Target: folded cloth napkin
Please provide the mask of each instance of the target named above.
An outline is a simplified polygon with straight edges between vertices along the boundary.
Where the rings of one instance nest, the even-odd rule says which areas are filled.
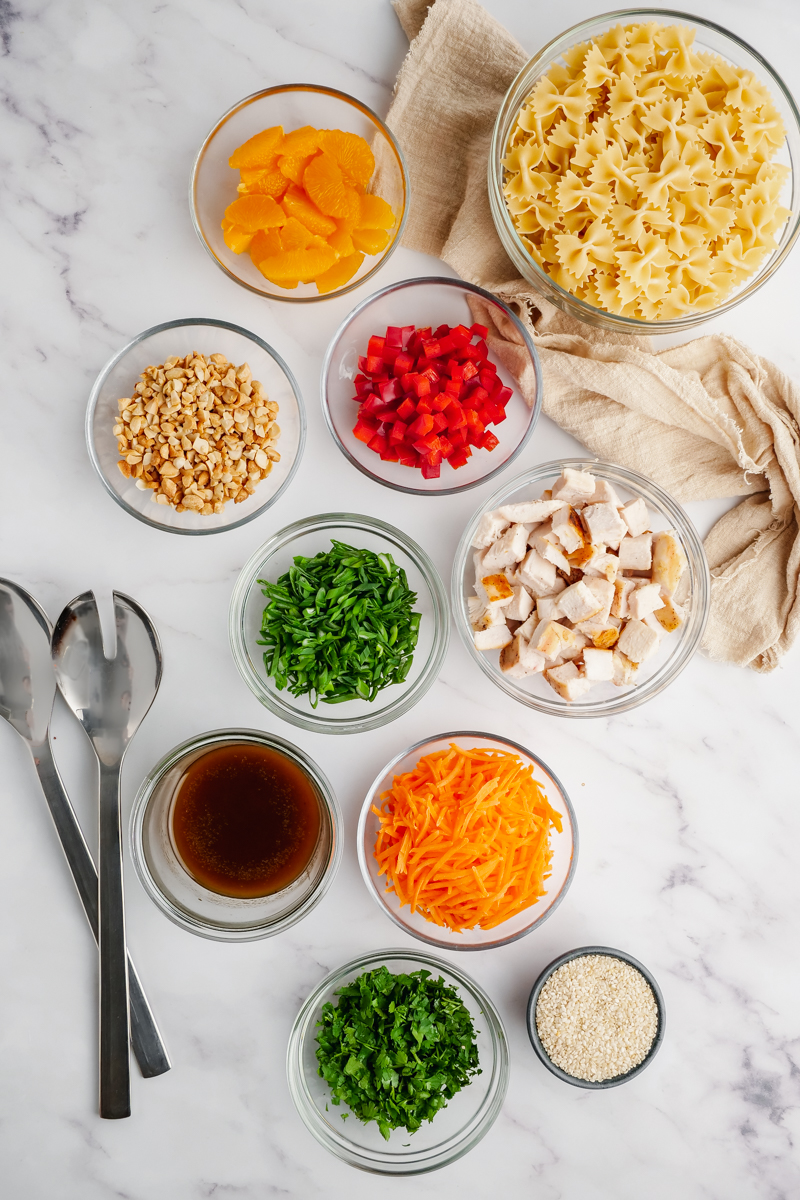
[[[517,275],[496,234],[487,196],[487,159],[494,121],[508,87],[529,56],[475,0],[392,0],[411,47],[399,74],[388,121],[403,149],[411,181],[412,206],[403,241],[408,247],[441,257],[464,278],[493,292],[514,310],[534,336],[544,375],[544,411],[597,455],[639,470],[682,500],[743,495],[747,497],[718,521],[704,543],[712,577],[711,613],[703,645],[709,656],[766,672],[775,668],[800,631],[800,388],[772,364],[726,335],[709,336],[653,354],[649,339],[598,331],[560,312]],[[517,378],[521,392],[532,403],[534,383],[512,324],[491,322],[490,345]]]

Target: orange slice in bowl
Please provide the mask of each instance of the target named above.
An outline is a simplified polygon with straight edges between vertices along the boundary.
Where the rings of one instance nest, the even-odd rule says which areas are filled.
[[[319,132],[319,147],[332,156],[343,173],[346,179],[352,186],[365,188],[375,169],[375,160],[371,149],[363,138],[355,134],[339,130],[325,130]]]
[[[246,231],[254,233],[258,230],[285,225],[287,217],[284,211],[272,196],[260,194],[247,194],[240,197],[225,209],[225,218]]]
[[[341,258],[326,271],[316,276],[315,282],[319,293],[326,294],[339,288],[351,279],[360,268],[364,260],[364,254],[357,252]]]
[[[358,222],[358,228],[382,229],[391,230],[395,224],[395,218],[392,208],[384,199],[377,195],[367,194],[359,196],[360,208],[360,218]]]
[[[355,248],[369,255],[376,255],[386,248],[389,242],[389,233],[384,229],[361,228],[352,231],[352,240]]]
[[[299,220],[311,233],[324,237],[328,237],[336,232],[336,220],[322,213],[308,197],[303,189],[297,186],[291,186],[287,191],[282,202],[282,206],[286,214]]]
[[[311,160],[303,175],[303,185],[313,203],[326,215],[339,218],[346,218],[354,212],[354,205],[358,203],[358,195],[345,181],[344,177],[334,158],[324,151]],[[358,210],[360,216],[360,206]]]
[[[290,183],[289,179],[275,167],[265,169],[241,170],[241,180],[237,190],[242,194],[260,194],[269,195],[276,199],[283,195]]]
[[[259,264],[259,269],[270,281],[283,287],[296,285],[297,281],[310,282],[332,267],[336,259],[335,253],[329,246],[311,246],[306,249],[285,250],[278,254],[262,260]]]
[[[230,167],[237,169],[244,169],[263,168],[269,166],[278,152],[283,152],[280,148],[284,138],[284,132],[282,126],[276,126],[260,132],[237,148],[229,160]]]

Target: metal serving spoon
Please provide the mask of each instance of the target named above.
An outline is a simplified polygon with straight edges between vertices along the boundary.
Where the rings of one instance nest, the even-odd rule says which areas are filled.
[[[98,875],[100,978],[100,1116],[113,1119],[131,1115],[128,1042],[129,1018],[128,976],[125,935],[120,820],[120,771],[127,747],[155,698],[162,674],[162,658],[158,635],[149,617],[137,603],[121,593],[113,592],[117,652],[112,660],[105,656],[99,614],[93,592],[85,592],[67,605],[56,622],[52,640],[52,654],[58,686],[92,742],[99,761],[99,836]]]
[[[94,937],[98,940],[98,894],[97,871],[53,757],[49,729],[56,688],[51,656],[52,627],[46,614],[30,594],[11,581],[0,578],[0,715],[21,735],[30,750],[51,815]],[[133,963],[129,960],[131,1023],[131,1040],[143,1077],[154,1077],[169,1070],[171,1063]]]

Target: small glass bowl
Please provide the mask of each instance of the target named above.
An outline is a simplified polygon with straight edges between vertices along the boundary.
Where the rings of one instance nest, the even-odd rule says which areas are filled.
[[[292,1099],[304,1124],[324,1147],[350,1165],[380,1175],[410,1175],[426,1173],[453,1162],[471,1150],[490,1129],[502,1108],[509,1081],[509,1058],[506,1034],[500,1015],[489,997],[469,976],[434,955],[402,949],[384,949],[362,955],[325,977],[306,1000],[293,1025],[287,1052],[287,1076]],[[393,1130],[388,1141],[383,1139],[375,1122],[363,1125],[348,1108],[331,1104],[329,1085],[318,1075],[315,1029],[324,1003],[335,1003],[337,991],[362,973],[385,965],[394,975],[423,969],[457,989],[474,1022],[481,1072],[430,1121],[410,1136],[405,1129]]]
[[[89,456],[107,492],[126,512],[149,526],[172,533],[194,536],[217,533],[242,526],[265,512],[288,487],[300,463],[306,439],[306,419],[300,389],[287,365],[274,349],[256,335],[236,325],[208,318],[187,318],[154,326],[138,335],[106,364],[92,388],[86,415],[86,438]],[[253,378],[261,381],[270,399],[279,404],[278,421],[281,431],[277,446],[281,458],[247,501],[237,504],[228,500],[222,513],[204,516],[192,511],[177,512],[173,507],[153,503],[153,491],[137,489],[134,479],[124,477],[118,469],[119,453],[113,427],[119,415],[118,399],[131,396],[143,370],[175,356],[182,357],[195,351],[206,356],[219,352],[237,365],[248,362]]]
[[[667,492],[638,472],[590,457],[546,462],[508,482],[484,502],[468,524],[459,544],[453,564],[451,595],[454,619],[463,643],[483,672],[503,691],[530,708],[552,715],[575,718],[606,717],[633,709],[662,692],[684,668],[700,644],[710,609],[710,575],[702,543],[688,515]],[[681,586],[688,586],[688,595],[678,601],[688,608],[687,618],[678,630],[665,636],[659,652],[638,669],[639,682],[628,687],[597,683],[585,698],[569,702],[561,699],[540,674],[517,679],[510,678],[499,669],[499,652],[475,649],[467,602],[473,591],[474,577],[471,542],[482,514],[508,504],[535,499],[567,468],[589,472],[612,485],[624,500],[642,496],[654,518],[654,531],[671,528],[677,532],[689,562]]]
[[[427,944],[441,949],[471,951],[491,949],[516,941],[540,926],[559,906],[571,884],[576,870],[578,853],[578,832],[575,812],[562,784],[541,759],[519,744],[499,736],[467,731],[457,731],[421,741],[398,754],[381,772],[370,788],[361,810],[357,835],[357,849],[362,876],[370,894],[384,913],[404,932]],[[373,804],[379,808],[381,794],[390,788],[394,776],[412,770],[421,756],[446,749],[453,742],[461,747],[512,752],[533,768],[533,774],[551,805],[562,817],[562,833],[551,830],[552,861],[547,893],[534,905],[492,929],[484,931],[479,928],[458,933],[438,926],[419,913],[411,914],[408,906],[402,907],[395,893],[386,890],[386,876],[380,875],[373,851],[380,824],[378,817],[372,811]]]
[[[589,1090],[604,1090],[629,1081],[642,1072],[650,1063],[659,1049],[664,1038],[666,1023],[665,1003],[660,989],[654,977],[644,965],[632,956],[622,951],[602,946],[584,946],[561,955],[547,966],[537,978],[530,995],[526,1011],[526,1022],[529,1038],[537,1056],[552,1074],[571,1085]],[[601,955],[616,958],[629,964],[641,973],[652,989],[658,1012],[657,1032],[650,1048],[642,1062],[626,1073],[601,1081],[592,1081],[581,1079],[564,1071],[551,1060],[540,1039],[536,1024],[536,1009],[540,993],[545,983],[558,968],[575,959],[590,955]]]
[[[275,534],[253,554],[240,573],[231,598],[229,628],[233,657],[241,676],[259,701],[281,718],[304,729],[329,734],[359,733],[383,726],[412,708],[428,690],[440,671],[449,640],[449,611],[446,592],[433,563],[423,549],[399,530],[375,518],[347,513],[328,513],[300,520]],[[291,567],[295,555],[310,556],[329,550],[333,539],[378,553],[390,552],[396,564],[406,571],[409,587],[418,595],[414,610],[422,614],[413,663],[405,682],[384,688],[372,703],[362,700],[313,707],[306,696],[295,697],[287,690],[279,691],[264,669],[263,650],[258,644],[265,601],[258,579],[266,578],[274,582]]]
[[[700,17],[672,10],[632,9],[609,12],[578,23],[548,43],[522,68],[507,92],[496,120],[488,160],[488,193],[493,220],[504,248],[520,274],[551,302],[566,313],[593,326],[612,331],[644,335],[673,333],[693,328],[733,308],[755,293],[783,263],[800,233],[800,190],[798,178],[800,159],[800,112],[786,85],[759,53],[737,36]],[[791,173],[781,201],[792,213],[780,233],[777,248],[767,257],[756,274],[742,284],[728,299],[713,309],[688,313],[676,318],[652,321],[613,314],[576,297],[556,283],[531,257],[516,231],[503,196],[503,164],[508,138],[520,109],[540,79],[572,46],[597,37],[616,25],[650,22],[691,24],[696,30],[695,46],[701,51],[714,53],[738,67],[751,71],[769,90],[786,128],[785,148],[773,159],[790,167]]]
[[[257,730],[221,729],[201,734],[180,744],[163,757],[143,781],[134,800],[130,822],[131,853],[136,870],[145,891],[168,918],[185,930],[212,940],[232,942],[254,941],[278,934],[300,921],[319,904],[333,882],[342,856],[341,814],[334,790],[315,762],[292,744],[276,736]],[[283,890],[271,895],[244,899],[225,896],[202,887],[186,870],[174,850],[170,833],[170,813],[177,786],[188,766],[211,750],[242,743],[267,747],[286,756],[304,772],[317,794],[321,815],[320,835],[312,858],[302,875]]]
[[[516,315],[495,297],[480,288],[460,280],[432,277],[400,281],[367,298],[348,315],[328,346],[321,377],[321,397],[324,416],[334,440],[347,459],[368,478],[395,490],[414,495],[449,495],[473,488],[496,476],[516,458],[530,439],[541,412],[542,386],[539,359],[531,337]],[[515,327],[529,378],[535,390],[534,402],[530,407],[518,391],[514,377],[494,358],[501,380],[516,393],[509,402],[506,420],[490,429],[500,441],[493,451],[473,449],[473,455],[462,468],[455,469],[442,462],[440,478],[424,479],[420,470],[384,460],[353,435],[358,406],[353,399],[359,357],[366,355],[367,344],[371,335],[383,335],[388,325],[419,327],[483,323],[472,311],[468,301],[475,296],[497,313],[499,325],[510,323]]]
[[[309,84],[285,84],[254,93],[236,104],[218,120],[200,147],[192,172],[189,196],[192,219],[197,235],[214,261],[231,279],[258,295],[292,303],[308,303],[342,295],[360,286],[378,271],[400,243],[408,212],[409,181],[402,153],[391,131],[368,107],[355,98],[335,89]],[[377,163],[369,188],[390,204],[397,219],[387,246],[379,255],[366,256],[358,273],[342,287],[321,295],[314,284],[299,284],[294,290],[284,289],[266,279],[255,266],[247,252],[237,255],[224,242],[221,224],[226,208],[238,198],[239,171],[230,167],[228,160],[237,147],[258,133],[279,124],[288,132],[309,125],[317,129],[335,129],[357,134],[369,142]]]

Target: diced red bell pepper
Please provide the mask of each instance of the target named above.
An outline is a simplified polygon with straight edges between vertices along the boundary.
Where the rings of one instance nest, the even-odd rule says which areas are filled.
[[[404,442],[408,426],[403,421],[397,420],[393,423],[390,435],[390,442]]]
[[[465,383],[478,374],[478,369],[472,361],[466,361],[461,368],[461,375],[462,379]]]
[[[453,402],[453,398],[449,396],[446,392],[442,392],[434,396],[429,397],[433,412],[442,412]]]
[[[434,336],[439,339],[450,334],[450,327],[445,324],[441,324],[435,331]]]
[[[366,374],[375,376],[380,373],[384,364],[381,356],[367,356],[366,363]]]
[[[429,414],[433,412],[433,402],[430,396],[425,397],[420,397],[417,402],[416,409],[417,413],[421,415],[424,414]]]
[[[404,465],[416,468],[419,464],[419,457],[412,447],[408,446],[402,446],[398,448],[399,462]]]
[[[388,326],[386,336],[386,341],[390,346],[405,350],[411,338],[414,334],[415,330],[415,326],[401,327],[396,327]]]
[[[371,383],[364,374],[359,374],[355,377],[354,384],[358,398],[368,393],[373,389]]]
[[[381,398],[385,404],[393,401],[403,399],[403,392],[398,379],[394,378],[385,383],[381,383],[378,388]]]
[[[385,337],[374,335],[369,338],[367,353],[369,357],[376,356],[381,357],[386,341]]]
[[[383,461],[399,462],[399,452],[396,444],[390,442],[385,451],[381,452],[380,456]]]
[[[393,368],[394,375],[399,377],[412,371],[414,367],[414,359],[412,355],[406,352],[401,352],[396,359]]]
[[[468,435],[468,428],[465,423],[463,427],[452,429],[448,429],[448,437],[454,446],[462,446],[467,443]]]
[[[415,439],[423,437],[433,430],[434,424],[433,417],[427,414],[421,414],[409,427],[409,436]]]
[[[369,448],[382,455],[386,450],[388,445],[387,439],[382,433],[375,433],[368,444]]]
[[[414,386],[414,390],[417,396],[421,397],[429,395],[431,391],[431,382],[426,374],[420,374],[415,377]]]
[[[455,448],[450,440],[445,437],[440,437],[440,451],[443,460],[448,458],[453,453]]]
[[[395,361],[400,352],[401,352],[399,348],[391,346],[387,344],[384,348],[382,354],[382,362],[388,366],[393,367]]]
[[[451,358],[447,363],[447,370],[451,379],[461,382],[463,379],[463,373],[464,369],[461,363]]]
[[[371,440],[377,433],[378,427],[378,422],[371,420],[362,418],[357,421],[353,431],[356,438],[368,445]]]
[[[432,465],[428,463],[423,463],[421,466],[421,472],[424,479],[434,479],[440,477],[441,469],[440,464]]]
[[[407,422],[414,418],[417,414],[417,407],[410,398],[406,397],[398,407],[395,414],[403,421]]]
[[[453,454],[447,460],[452,467],[456,469],[465,465],[467,461],[471,456],[472,452],[470,446],[464,446],[455,450]]]
[[[482,444],[482,448],[488,451],[492,451],[499,444],[499,440],[492,432],[487,430],[483,435]]]
[[[470,331],[471,336],[485,339],[488,335],[488,328],[480,324],[476,323],[471,326]]]

